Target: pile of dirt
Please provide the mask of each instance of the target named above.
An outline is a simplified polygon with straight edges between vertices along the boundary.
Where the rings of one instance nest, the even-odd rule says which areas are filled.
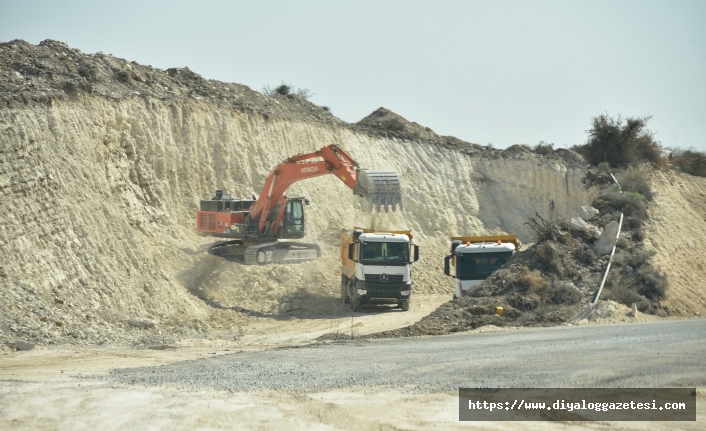
[[[502,326],[551,326],[566,322],[591,300],[602,275],[601,270],[607,262],[607,258],[586,257],[594,253],[584,245],[588,242],[592,242],[587,233],[571,228],[565,220],[549,224],[555,235],[554,239],[547,238],[516,254],[500,269],[478,286],[473,288],[462,297],[454,299],[418,322],[408,327],[371,335],[374,339],[395,336],[438,335],[470,330],[487,325]],[[503,311],[498,314],[498,306]]]
[[[580,314],[581,319],[574,319],[576,324],[595,323],[611,323],[634,322],[642,322],[656,320],[660,318],[656,316],[642,313],[638,311],[634,312],[631,308],[623,304],[610,300],[603,301],[601,300],[585,312]]]
[[[583,218],[547,220],[538,214],[527,222],[537,233],[537,242],[526,250],[518,252],[500,269],[478,286],[468,291],[462,298],[454,299],[418,322],[408,327],[371,335],[375,337],[435,335],[471,330],[485,325],[506,326],[544,326],[565,323],[593,301],[607,265],[616,236],[620,213],[624,215],[623,228],[617,240],[617,250],[601,298],[608,300],[601,308],[594,310],[593,320],[608,318],[599,312],[616,303],[626,310],[634,303],[640,313],[667,316],[671,314],[670,306],[664,303],[668,284],[666,275],[656,270],[650,263],[654,254],[644,242],[645,236],[643,226],[647,220],[647,198],[652,192],[640,175],[630,172],[622,172],[617,175],[625,186],[625,194],[605,186],[593,203],[593,207],[584,207],[579,213]],[[591,171],[588,176],[591,183],[601,176]],[[556,212],[550,211],[551,217],[557,217]]]

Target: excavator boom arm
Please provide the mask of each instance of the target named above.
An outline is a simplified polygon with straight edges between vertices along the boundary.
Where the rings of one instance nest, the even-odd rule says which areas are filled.
[[[286,160],[274,168],[269,174],[258,199],[251,205],[249,213],[250,219],[258,222],[258,231],[262,233],[267,222],[268,216],[285,194],[288,188],[294,183],[298,181],[328,174],[334,174],[353,190],[354,195],[369,198],[372,207],[383,207],[387,210],[388,206],[392,206],[393,212],[398,204],[402,207],[401,190],[398,175],[393,171],[375,171],[361,170],[353,157],[337,145],[331,144],[315,152],[296,155]],[[316,161],[310,160],[316,158],[323,159]]]
[[[268,176],[259,197],[250,208],[250,216],[252,220],[259,221],[259,231],[262,232],[269,213],[284,195],[289,187],[295,182],[328,174],[334,174],[344,182],[349,188],[354,189],[358,178],[358,164],[349,154],[334,143],[315,152],[304,154],[299,154],[286,160],[274,168]],[[310,161],[316,157],[324,160]]]

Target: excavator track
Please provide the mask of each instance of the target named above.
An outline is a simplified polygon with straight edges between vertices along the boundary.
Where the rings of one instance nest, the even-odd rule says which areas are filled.
[[[296,242],[273,242],[253,245],[247,248],[244,255],[244,264],[249,265],[286,264],[303,262],[318,259],[321,255],[320,247],[316,244]]]
[[[243,245],[243,242],[240,240],[231,240],[229,241],[220,241],[210,245],[208,249],[208,253],[216,256],[223,257],[234,255],[238,253],[232,253],[233,249]]]

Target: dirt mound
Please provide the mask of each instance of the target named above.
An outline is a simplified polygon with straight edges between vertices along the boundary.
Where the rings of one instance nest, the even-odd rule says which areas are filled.
[[[89,96],[105,97],[115,101],[131,98],[155,98],[162,101],[177,100],[188,100],[201,101],[281,118],[322,122],[342,127],[347,124],[333,116],[326,110],[296,95],[268,97],[244,85],[205,79],[187,67],[164,70],[142,65],[102,53],[86,54],[55,40],[46,40],[35,46],[20,39],[0,44],[0,104],[9,107],[17,107],[33,102],[47,104],[54,100],[59,101]]]
[[[477,287],[473,288],[463,297],[452,300],[432,313],[427,317],[409,327],[372,335],[381,338],[395,336],[437,335],[470,330],[486,325],[505,326],[549,326],[564,323],[589,303],[602,275],[601,271],[608,259],[591,258],[588,262],[583,253],[594,253],[585,249],[585,242],[594,242],[583,232],[572,229],[563,221],[550,225],[555,232],[555,239],[547,238],[524,251],[516,253],[505,265]],[[497,313],[497,307],[502,307],[502,315]]]
[[[611,300],[600,301],[585,312],[580,314],[580,319],[575,319],[571,322],[575,324],[596,323],[610,323],[633,322],[641,322],[655,320],[659,319],[659,317],[652,315],[642,313],[638,311],[634,313],[630,307]]]
[[[372,130],[390,136],[410,140],[436,140],[440,137],[428,127],[424,127],[414,122],[410,122],[401,116],[383,107],[381,107],[357,123],[358,126]]]

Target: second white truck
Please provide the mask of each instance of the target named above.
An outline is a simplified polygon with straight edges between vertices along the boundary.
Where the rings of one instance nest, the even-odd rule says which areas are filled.
[[[481,283],[510,259],[518,248],[517,235],[496,235],[494,236],[484,236],[452,237],[451,254],[445,257],[445,275],[454,277],[455,287],[454,297],[459,298],[467,291]]]

